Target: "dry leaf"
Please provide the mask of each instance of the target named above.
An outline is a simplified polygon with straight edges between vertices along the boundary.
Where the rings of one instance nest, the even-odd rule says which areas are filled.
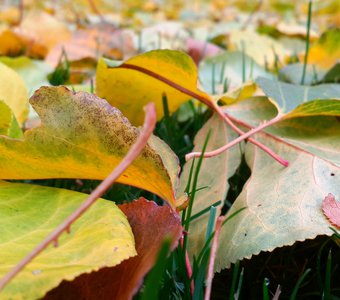
[[[330,192],[325,198],[322,204],[322,209],[324,213],[332,224],[340,228],[340,202],[337,202],[335,199],[334,194],[333,196]]]

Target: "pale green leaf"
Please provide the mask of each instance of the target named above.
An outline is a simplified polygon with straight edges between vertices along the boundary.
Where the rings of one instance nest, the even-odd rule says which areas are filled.
[[[0,135],[3,135],[14,138],[19,138],[23,135],[18,123],[14,115],[11,110],[6,103],[0,100]]]
[[[273,78],[273,76],[265,71],[260,65],[256,63],[253,59],[239,51],[228,51],[224,53],[204,59],[200,64],[199,71],[199,77],[204,89],[212,94],[222,94],[225,80],[227,80],[227,83],[230,89],[236,89],[243,81],[243,71],[245,76],[245,81],[253,80],[259,76]]]
[[[10,57],[6,57],[2,56],[4,57],[0,57],[0,62],[1,62],[17,72],[24,81],[30,96],[33,95],[34,91],[44,85],[49,85],[49,82],[47,80],[47,75],[54,70],[52,67],[43,61],[35,60],[29,58],[24,56],[14,58]]]
[[[321,208],[322,201],[329,193],[340,195],[340,169],[333,164],[311,153],[304,151],[276,138],[260,133],[254,137],[290,162],[289,166],[285,168],[279,164],[260,149],[248,143],[246,149],[246,155],[247,161],[252,171],[252,175],[239,196],[228,213],[231,214],[241,208],[248,207],[241,213],[232,218],[222,230],[216,262],[216,269],[220,270],[239,260],[250,257],[264,251],[271,251],[275,248],[293,244],[297,241],[303,241],[307,239],[313,239],[319,235],[332,235],[329,222],[323,214]],[[339,148],[336,153],[340,153]]]
[[[28,114],[28,94],[27,89],[24,82],[20,76],[13,70],[4,64],[0,62],[0,100],[4,101],[10,108],[13,112],[17,120],[21,124],[25,121]]]
[[[309,117],[301,117],[285,119],[265,129],[265,131],[274,135],[293,145],[298,147],[330,162],[340,166],[340,128],[338,118],[333,116],[311,116]],[[239,103],[225,107],[225,111],[230,115],[242,123],[255,127],[265,120],[272,119],[277,113],[276,107],[265,97],[253,97]]]
[[[58,242],[58,247],[50,246],[37,257],[7,285],[0,295],[0,299],[37,299],[42,297],[46,292],[55,287],[63,280],[72,280],[80,274],[97,270],[101,268],[114,266],[126,259],[135,255],[134,240],[132,232],[126,217],[113,202],[100,199],[83,216],[72,225],[70,234],[63,234]],[[0,277],[2,277],[10,270],[78,207],[86,199],[87,195],[61,189],[0,181]]]

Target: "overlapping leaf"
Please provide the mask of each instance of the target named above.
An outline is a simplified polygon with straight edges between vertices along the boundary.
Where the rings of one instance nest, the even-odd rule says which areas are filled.
[[[49,300],[62,298],[68,294],[68,300],[85,299],[119,299],[123,300],[132,298],[142,283],[143,278],[153,265],[164,238],[169,237],[172,239],[172,247],[175,247],[182,233],[182,229],[178,215],[165,206],[161,207],[150,201],[142,198],[130,203],[119,206],[127,216],[136,240],[136,248],[138,255],[123,262],[119,265],[113,268],[104,268],[89,274],[83,274],[71,282],[64,282],[57,288],[51,291],[44,299]]]
[[[323,199],[329,193],[340,195],[340,169],[333,164],[313,154],[298,148],[277,138],[261,133],[256,138],[290,161],[289,167],[285,168],[278,164],[259,149],[247,143],[246,152],[246,159],[253,173],[237,199],[228,213],[230,214],[243,207],[248,207],[242,213],[234,217],[222,230],[216,264],[217,271],[227,267],[239,260],[250,257],[262,251],[271,251],[275,248],[287,245],[291,245],[295,242],[314,238],[318,235],[330,235],[334,234],[329,228],[329,222],[322,213],[321,206]],[[340,153],[339,145],[334,151]],[[340,145],[339,135],[337,144]]]
[[[0,136],[0,179],[65,178],[104,179],[121,160],[135,141],[139,130],[130,125],[129,121],[116,109],[112,107],[105,101],[91,94],[81,92],[73,93],[64,87],[43,87],[36,92],[30,101],[42,120],[42,126],[25,132],[24,139],[12,139]],[[117,181],[121,183],[128,184],[148,190],[160,196],[174,206],[175,202],[174,197],[178,168],[177,158],[165,143],[153,136],[141,155]]]
[[[340,178],[340,129],[338,119],[334,116],[322,116],[296,117],[284,119],[265,130],[271,134],[263,133],[259,134],[255,137],[291,163],[285,168],[279,165],[259,149],[247,143],[246,150],[246,159],[253,173],[228,214],[232,213],[243,207],[247,209],[229,221],[228,225],[223,228],[217,260],[217,270],[227,267],[232,263],[244,258],[248,258],[262,251],[271,251],[275,248],[287,245],[291,245],[296,241],[301,241],[314,238],[318,235],[331,235],[328,221],[322,213],[321,207],[323,200],[328,193],[339,194]],[[264,120],[272,119],[277,113],[277,107],[265,97],[253,97],[226,107],[226,111],[238,123],[244,126],[256,126]]]
[[[14,138],[18,138],[22,137],[22,132],[14,115],[6,103],[0,100],[0,135],[2,135]]]
[[[277,107],[278,111],[285,114],[285,118],[290,118],[299,116],[318,115],[340,115],[340,85],[336,84],[326,84],[315,86],[302,86],[284,83],[283,82],[275,81],[264,78],[258,78],[256,82]]]
[[[96,91],[99,96],[105,99],[112,105],[120,109],[123,113],[134,125],[138,125],[142,124],[143,116],[141,108],[147,103],[151,101],[155,103],[158,119],[163,116],[163,106],[162,98],[165,93],[168,100],[169,111],[174,112],[183,103],[191,98],[202,97],[206,102],[210,102],[210,98],[207,94],[197,89],[197,70],[195,65],[191,58],[183,52],[167,50],[155,50],[133,57],[117,67],[110,67],[105,60],[100,60],[97,68],[96,79],[97,86]]]
[[[97,270],[101,268],[115,266],[125,259],[135,255],[134,240],[130,226],[126,217],[113,202],[99,200],[93,206],[82,218],[72,225],[70,234],[61,235],[58,248],[49,247],[28,265],[1,293],[0,299],[37,299],[42,297],[46,292],[55,287],[63,280],[72,280],[80,274]],[[88,195],[60,189],[23,184],[17,184],[0,181],[0,277],[2,277],[10,270],[44,238],[84,201]]]
[[[340,166],[340,154],[334,149],[338,149],[339,145],[340,128],[337,116],[311,116],[300,118],[300,117],[285,119],[280,121],[274,125],[265,129],[265,131],[275,136],[279,137],[285,141],[304,150],[314,154],[321,158]],[[268,120],[274,118],[277,113],[276,107],[265,97],[253,97],[239,103],[226,107],[226,110],[230,116],[237,119],[242,124],[247,124],[254,127],[259,125],[264,120]]]
[[[0,62],[0,83],[1,81],[0,90],[0,100],[4,101],[12,110],[16,118],[20,124],[25,121],[28,113],[28,96],[27,89],[24,82],[18,74],[13,70]]]
[[[227,51],[227,52],[205,59],[201,63],[199,70],[199,77],[205,90],[213,94],[219,94],[223,93],[223,87],[225,83],[232,89],[238,88],[243,81],[254,80],[259,76],[272,78],[272,75],[268,73],[257,63],[251,58],[245,54],[239,51]]]
[[[14,58],[6,57],[0,57],[0,61],[9,67],[14,70],[19,74],[26,84],[27,89],[30,95],[33,95],[33,92],[41,86],[48,85],[47,76],[51,71],[52,73],[52,68],[46,63],[42,61],[30,59],[24,56]]]

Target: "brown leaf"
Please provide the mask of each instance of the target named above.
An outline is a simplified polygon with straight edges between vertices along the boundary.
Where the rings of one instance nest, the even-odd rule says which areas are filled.
[[[332,224],[340,228],[340,202],[337,202],[333,194],[329,193],[325,198],[322,204],[322,208],[323,212]]]
[[[71,282],[63,281],[60,286],[52,290],[45,296],[44,300],[63,299],[67,295],[67,300],[96,299],[120,299],[118,300],[131,299],[141,286],[144,277],[151,269],[156,259],[159,250],[165,237],[169,236],[172,237],[172,249],[176,246],[182,232],[182,228],[179,217],[167,206],[159,206],[153,202],[140,198],[131,203],[120,205],[120,208],[127,216],[135,237],[137,256],[127,260],[115,267],[111,268],[104,268],[89,274],[83,274]]]

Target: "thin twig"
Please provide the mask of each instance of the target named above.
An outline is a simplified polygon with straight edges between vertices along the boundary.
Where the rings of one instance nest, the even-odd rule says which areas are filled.
[[[124,63],[118,67],[113,67],[116,68],[131,69],[140,72],[156,79],[176,89],[181,92],[190,96],[195,99],[199,100],[218,113],[219,116],[224,120],[231,126],[233,130],[242,135],[244,132],[234,125],[227,115],[225,115],[221,108],[211,99],[195,92],[180,85],[159,74],[140,66],[135,65],[126,63]],[[266,152],[276,160],[284,166],[288,166],[288,162],[276,154],[271,150],[264,145],[259,142],[255,141],[253,138],[249,138],[248,141],[259,147]]]
[[[141,152],[147,143],[147,142],[155,127],[156,121],[156,115],[154,103],[149,103],[145,108],[146,115],[145,118],[144,125],[134,145],[132,146],[127,154],[117,167],[106,177],[81,205],[42,242],[0,280],[0,291],[31,261],[37,256],[51,243],[58,244],[58,240],[63,232],[70,232],[70,228],[73,223],[85,213],[96,200],[100,197],[110,188],[112,184],[129,166],[137,157]]]
[[[307,65],[308,61],[309,48],[310,40],[310,32],[312,13],[312,0],[309,0],[308,11],[307,27],[306,44],[305,54],[303,67],[303,71],[301,79],[301,85],[304,85],[305,78]]]
[[[215,232],[210,252],[210,256],[207,274],[206,281],[206,287],[204,300],[208,300],[210,299],[212,283],[214,275],[214,267],[216,256],[217,248],[221,231],[222,224],[224,220],[224,216],[219,216],[216,222],[215,231]]]
[[[281,120],[282,116],[283,115],[279,115],[274,118],[268,121],[263,123],[257,127],[254,128],[245,133],[241,131],[243,134],[229,143],[213,151],[203,153],[205,158],[215,156],[220,154],[233,146],[244,140],[248,138],[252,135],[276,123]],[[289,163],[276,154],[271,150],[266,147],[265,151],[284,166],[288,166]],[[196,157],[200,157],[202,153],[200,152],[191,152],[185,156],[186,160],[190,160],[192,158]],[[239,130],[231,121],[226,115],[225,117],[226,122],[231,126],[235,126],[235,130]],[[259,142],[249,139],[248,140],[263,149],[264,145],[258,144]]]

